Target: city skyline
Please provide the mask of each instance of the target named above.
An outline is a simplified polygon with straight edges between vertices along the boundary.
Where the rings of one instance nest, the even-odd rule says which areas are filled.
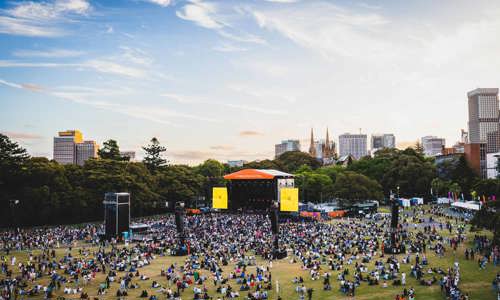
[[[479,87],[494,88],[500,86],[500,41],[494,37],[500,28],[500,4],[489,1],[463,1],[447,2],[415,1],[402,3],[376,2],[319,1],[124,1],[116,3],[78,0],[64,1],[51,0],[43,2],[2,2],[0,8],[0,132],[6,133],[35,156],[51,157],[52,139],[56,132],[68,129],[80,129],[100,144],[107,139],[116,139],[123,150],[134,150],[141,159],[141,148],[155,135],[166,148],[170,162],[195,164],[209,158],[225,160],[273,158],[275,143],[289,138],[300,139],[301,145],[307,145],[309,128],[321,133],[328,126],[332,138],[362,128],[362,133],[390,132],[395,135],[399,146],[408,146],[424,136],[433,135],[445,138],[449,146],[460,139],[459,130],[467,128],[467,92]]]

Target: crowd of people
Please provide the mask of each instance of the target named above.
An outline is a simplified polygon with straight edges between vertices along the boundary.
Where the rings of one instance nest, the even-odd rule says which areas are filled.
[[[139,242],[102,241],[99,235],[102,224],[89,224],[77,227],[67,226],[1,231],[0,236],[1,259],[0,282],[0,299],[21,299],[28,296],[59,297],[77,295],[82,299],[99,299],[104,295],[110,296],[111,287],[115,287],[113,294],[117,299],[125,299],[132,290],[139,289],[140,297],[148,299],[180,299],[190,289],[194,299],[228,299],[245,297],[252,300],[267,299],[274,290],[283,291],[284,283],[273,282],[273,238],[269,218],[263,214],[231,214],[214,213],[185,217],[185,223],[188,254],[183,261],[162,267],[159,280],[152,280],[143,271],[158,258],[175,254],[179,248],[173,216],[145,218],[138,221],[151,227],[148,237]],[[320,281],[324,291],[338,290],[347,297],[355,297],[360,286],[372,286],[384,289],[390,286],[401,287],[402,291],[395,299],[418,299],[415,290],[408,282],[409,277],[414,278],[414,283],[423,286],[439,286],[444,297],[455,300],[468,299],[468,295],[460,290],[460,267],[458,262],[446,269],[434,266],[427,257],[429,250],[441,257],[446,251],[456,251],[466,240],[465,227],[461,221],[443,217],[439,208],[407,210],[400,218],[399,239],[405,245],[406,252],[397,256],[384,253],[384,240],[390,240],[390,218],[374,219],[345,219],[329,222],[312,219],[286,220],[280,224],[279,244],[282,250],[288,252],[286,263],[304,272],[290,280],[298,299],[311,299],[316,292],[311,287],[313,281]],[[477,259],[483,269],[489,261],[496,265],[499,261],[499,251],[486,236],[476,236],[471,246],[465,248],[466,259]],[[98,290],[89,290],[88,285],[94,281]],[[27,253],[26,258],[18,259],[19,253]]]

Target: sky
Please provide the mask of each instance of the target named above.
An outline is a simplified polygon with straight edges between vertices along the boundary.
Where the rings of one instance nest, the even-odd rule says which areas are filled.
[[[302,150],[307,150],[310,129],[314,128],[316,137],[323,138],[327,127],[334,138],[343,133],[394,133],[400,148],[411,144],[424,135],[436,135],[445,138],[449,146],[460,139],[460,129],[467,129],[467,92],[478,87],[500,87],[500,1],[443,0],[395,1],[238,0],[76,0],[12,1],[0,1],[0,131],[27,149],[31,155],[52,157],[52,140],[59,130],[80,129],[85,138],[101,143],[109,138],[117,140],[122,150],[134,150],[141,157],[141,148],[156,136],[167,149],[166,157],[173,163],[196,164],[210,157],[223,161],[238,159],[250,160],[272,158],[275,144],[286,139],[302,139]]]

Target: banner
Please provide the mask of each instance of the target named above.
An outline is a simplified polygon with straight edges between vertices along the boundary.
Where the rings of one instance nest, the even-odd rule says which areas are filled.
[[[214,210],[215,209],[227,209],[228,207],[228,197],[227,188],[225,187],[214,187],[213,190],[213,196],[212,201]]]
[[[298,210],[298,188],[282,188],[280,191],[280,211],[297,212]]]

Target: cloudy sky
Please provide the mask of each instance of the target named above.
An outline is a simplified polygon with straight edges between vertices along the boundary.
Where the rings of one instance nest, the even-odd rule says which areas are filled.
[[[394,133],[399,144],[403,145],[429,134],[445,137],[449,145],[458,140],[460,129],[467,126],[467,91],[479,87],[500,87],[500,1],[403,1],[227,0],[128,0],[83,0],[7,1],[0,2],[0,130],[27,148],[32,155],[52,157],[52,138],[59,130],[79,128],[86,138],[101,142],[110,138],[117,139],[122,149],[139,151],[154,135],[167,146],[169,161],[193,164],[208,158],[249,160],[272,157],[275,143],[288,138],[307,139],[311,126],[322,137],[327,126],[335,137],[344,132]]]

